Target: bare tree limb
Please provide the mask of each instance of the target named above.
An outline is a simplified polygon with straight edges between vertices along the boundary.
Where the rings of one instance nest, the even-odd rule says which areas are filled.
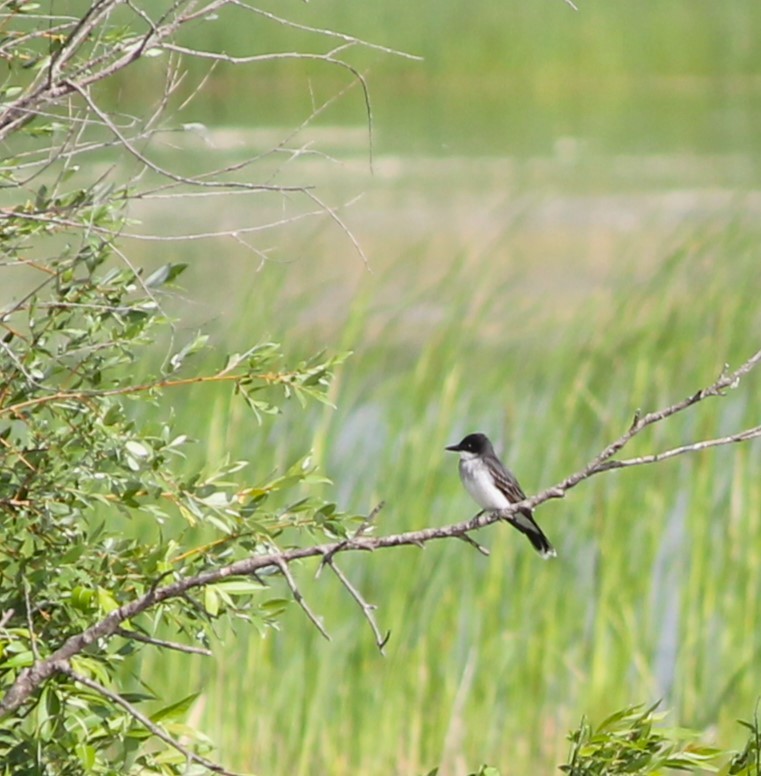
[[[553,487],[525,501],[525,505],[533,507],[551,498],[562,498],[568,490],[597,473],[617,467],[609,461],[635,436],[650,425],[664,420],[709,397],[723,396],[728,389],[736,388],[741,378],[753,369],[761,360],[760,349],[737,369],[730,373],[725,365],[720,375],[714,383],[681,401],[662,409],[642,415],[638,410],[629,429],[616,440],[610,444],[582,470],[568,477]],[[736,440],[726,437],[723,444],[728,444]],[[686,446],[685,452],[691,451],[691,446]]]
[[[190,235],[120,234],[138,240],[179,241],[226,237],[240,241],[243,235],[285,226],[310,217],[327,216],[342,230],[367,267],[368,260],[355,236],[338,211],[346,205],[333,206],[312,193],[309,186],[280,185],[274,180],[260,183],[229,177],[258,159],[249,160],[189,177],[158,163],[147,142],[164,130],[158,125],[182,79],[177,65],[178,57],[190,57],[215,63],[244,64],[281,59],[318,61],[345,70],[351,77],[351,84],[316,108],[295,133],[300,130],[355,84],[361,88],[367,122],[370,169],[373,163],[373,116],[366,76],[342,56],[350,48],[363,48],[413,59],[419,58],[339,32],[296,24],[238,0],[177,0],[156,11],[129,0],[97,0],[80,16],[59,16],[45,34],[32,34],[16,39],[16,43],[44,41],[54,32],[60,44],[48,58],[36,42],[41,61],[49,60],[19,96],[0,105],[0,142],[33,120],[59,121],[61,111],[66,111],[66,122],[72,129],[71,138],[57,142],[47,155],[36,150],[22,151],[14,161],[14,175],[28,173],[27,183],[50,171],[52,165],[71,166],[74,159],[102,148],[121,149],[141,166],[129,183],[133,184],[153,172],[176,198],[194,193],[272,192],[276,194],[299,193],[317,206],[298,207],[300,211],[268,223]],[[331,49],[323,53],[284,52],[251,56],[236,56],[179,45],[174,37],[182,26],[225,9],[256,15],[274,23],[290,26],[326,39]],[[165,89],[149,118],[119,117],[98,105],[90,88],[141,59],[149,50],[163,51],[168,55]],[[0,218],[23,218],[55,227],[81,229],[83,224],[65,211],[47,213],[30,208],[0,213]],[[114,12],[126,9],[132,14],[138,30],[112,40],[105,36],[114,21]],[[90,129],[108,130],[109,138],[83,137]],[[138,201],[150,193],[130,190],[125,201]],[[112,235],[108,226],[91,224],[89,228],[107,237]],[[254,246],[247,246],[264,262],[267,253]],[[309,152],[303,149],[289,152],[292,159]],[[73,115],[74,106],[82,106],[83,115]],[[0,56],[10,44],[0,43]],[[280,144],[269,153],[286,150]]]
[[[738,433],[724,437],[701,441],[681,446],[659,453],[621,460],[610,461],[601,465],[603,471],[662,462],[676,456],[733,443],[738,443],[761,437],[761,425]]]

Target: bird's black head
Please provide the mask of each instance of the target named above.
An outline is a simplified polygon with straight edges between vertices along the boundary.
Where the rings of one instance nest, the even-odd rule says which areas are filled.
[[[445,449],[449,451],[470,453],[474,455],[480,455],[487,451],[491,448],[491,444],[487,436],[482,433],[471,433],[464,437],[458,444],[447,446]]]

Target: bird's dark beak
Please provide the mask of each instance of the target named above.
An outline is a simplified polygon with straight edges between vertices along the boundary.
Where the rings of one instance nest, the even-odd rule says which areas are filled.
[[[458,443],[454,445],[447,446],[446,445],[445,450],[449,451],[458,452],[460,451],[460,447]]]

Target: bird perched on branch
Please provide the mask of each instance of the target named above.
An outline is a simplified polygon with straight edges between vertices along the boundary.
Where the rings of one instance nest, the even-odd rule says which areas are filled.
[[[447,446],[446,450],[459,453],[459,474],[465,488],[483,511],[498,512],[526,498],[525,494],[514,475],[502,463],[496,454],[489,438],[482,433],[472,433],[464,437],[458,444]],[[532,510],[524,507],[504,519],[527,536],[532,545],[545,560],[556,556],[555,550],[534,519]]]

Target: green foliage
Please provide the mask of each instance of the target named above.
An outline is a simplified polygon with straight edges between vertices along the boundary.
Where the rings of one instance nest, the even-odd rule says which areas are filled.
[[[572,744],[568,763],[560,766],[560,770],[573,776],[615,776],[619,774],[663,774],[669,771],[697,773],[717,773],[723,776],[759,776],[761,772],[761,757],[759,753],[760,732],[757,712],[752,723],[740,722],[750,732],[743,752],[733,752],[699,742],[697,733],[689,730],[660,728],[654,727],[666,714],[655,712],[657,704],[648,708],[637,706],[628,707],[608,717],[595,728],[584,718],[579,728],[568,735]]]
[[[583,719],[579,728],[568,736],[572,745],[568,763],[560,766],[560,770],[573,776],[611,776],[615,774],[659,774],[667,770],[696,771],[717,771],[712,765],[721,750],[696,743],[697,734],[691,731],[679,730],[665,730],[654,727],[666,714],[656,712],[656,705],[648,708],[637,706],[628,707],[609,716],[595,728]]]
[[[347,355],[320,353],[288,367],[279,345],[265,340],[235,354],[212,356],[207,336],[201,333],[180,344],[165,305],[187,265],[169,262],[147,276],[126,257],[119,235],[127,223],[125,206],[134,195],[129,184],[83,183],[84,161],[97,149],[64,113],[62,135],[44,119],[32,123],[32,113],[13,130],[14,155],[4,158],[1,172],[9,205],[0,215],[0,272],[6,297],[0,322],[0,701],[67,643],[123,606],[162,585],[279,545],[347,535],[352,520],[318,494],[318,486],[328,481],[311,466],[307,448],[288,466],[272,465],[268,476],[246,475],[246,460],[189,463],[186,454],[194,440],[176,425],[171,407],[184,401],[202,402],[206,385],[225,385],[250,408],[250,427],[294,400],[303,408],[310,400],[329,404],[326,393],[334,372]],[[162,604],[124,622],[117,636],[85,642],[17,708],[1,708],[0,761],[6,774],[185,774],[188,755],[155,734],[158,728],[202,757],[212,749],[209,740],[184,721],[198,693],[166,701],[129,676],[128,669],[144,652],[164,648],[166,639],[202,649],[213,643],[221,621],[241,618],[261,632],[275,625],[286,604],[277,580],[231,579]],[[28,71],[43,68],[77,37],[22,36],[20,23],[17,46],[10,45],[11,83],[6,84],[4,98],[11,101],[32,87]],[[140,40],[126,29],[106,27],[70,61],[112,59]],[[0,124],[7,132],[13,125],[14,107],[0,109]],[[203,350],[218,367],[192,371]],[[90,112],[91,121],[101,131],[104,122]],[[15,12],[29,12],[32,4],[19,4]]]
[[[169,324],[159,301],[162,284],[174,281],[180,268],[168,268],[144,282],[133,269],[119,268],[107,241],[94,236],[72,255],[63,254],[45,263],[39,286],[3,314],[0,432],[2,447],[0,502],[4,515],[0,545],[0,613],[9,613],[0,640],[0,690],[7,691],[22,670],[47,657],[65,641],[161,581],[193,575],[209,565],[275,546],[288,527],[324,536],[346,535],[346,523],[333,504],[309,493],[308,486],[323,482],[305,458],[265,480],[246,482],[244,460],[188,470],[182,453],[191,441],[167,419],[158,423],[132,411],[131,404],[159,403],[164,395],[207,381],[228,382],[253,409],[252,422],[290,398],[323,400],[332,372],[344,356],[319,356],[286,370],[278,346],[268,343],[226,358],[217,373],[185,376],[181,368],[202,343],[198,339],[170,354],[161,374],[141,374],[157,332]],[[131,715],[94,691],[60,679],[47,684],[22,715],[6,720],[0,740],[0,758],[20,771],[78,772],[174,772],[184,761],[180,753],[162,746],[146,751],[139,745],[149,736]],[[172,603],[129,625],[151,637],[169,630],[185,641],[211,643],[216,619],[241,616],[261,629],[273,624],[281,607],[263,582],[231,581],[206,588],[203,602]],[[147,647],[127,637],[96,646],[72,660],[72,668],[108,687],[117,682],[124,659]],[[22,218],[4,223],[17,236],[4,242],[8,264],[20,263],[35,236]],[[125,522],[143,514],[156,524],[150,538],[128,538]],[[168,721],[180,717],[192,699],[186,699],[152,714],[172,734]],[[155,700],[149,693],[126,697],[135,704]],[[110,211],[108,230],[117,214]]]
[[[722,776],[761,776],[761,726],[759,722],[758,708],[757,704],[752,722],[740,721],[741,725],[749,731],[747,742],[742,752],[736,753],[722,772]]]
[[[639,705],[625,708],[609,716],[595,728],[585,719],[568,737],[572,744],[568,763],[559,766],[559,770],[572,776],[617,776],[624,774],[643,776],[661,774],[672,771],[695,773],[718,773],[722,776],[759,776],[761,772],[761,759],[759,753],[760,732],[757,713],[752,723],[741,722],[750,732],[745,749],[740,753],[733,753],[699,742],[697,733],[693,731],[656,727],[666,714],[655,712],[657,704],[648,708]],[[467,776],[500,776],[501,772],[497,767],[484,765],[477,771]],[[426,776],[437,776],[439,769],[434,767]],[[718,765],[719,761],[726,761],[722,767]]]

